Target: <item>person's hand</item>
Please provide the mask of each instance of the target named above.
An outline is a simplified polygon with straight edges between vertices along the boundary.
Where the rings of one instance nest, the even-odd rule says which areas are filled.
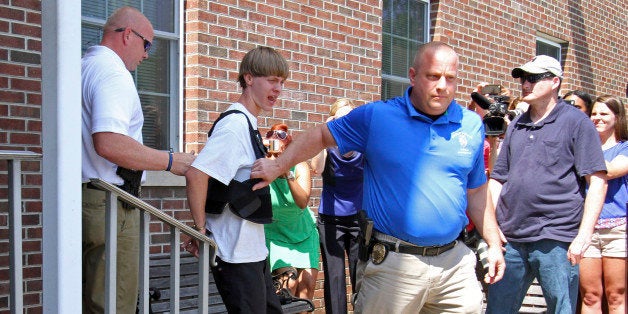
[[[261,179],[261,181],[254,185],[252,189],[255,190],[260,189],[267,186],[278,177],[283,174],[286,173],[286,169],[282,169],[280,165],[276,159],[260,158],[255,161],[252,167],[251,174],[251,179]]]
[[[187,239],[181,243],[181,249],[182,249],[194,255],[194,256],[198,258],[199,256],[199,245],[198,240],[197,240],[190,236],[186,235],[184,235]]]
[[[182,153],[184,152],[177,153],[173,153],[173,160],[170,172],[176,175],[183,176],[189,168],[196,157],[194,150],[190,153]]]
[[[484,277],[484,281],[488,284],[492,284],[502,279],[505,271],[506,265],[505,260],[503,255],[504,247],[491,246],[488,250],[488,270]]]
[[[582,258],[584,253],[590,244],[591,237],[584,236],[579,233],[570,245],[567,253],[567,257],[571,264],[575,265],[579,264]]]
[[[477,113],[482,117],[484,117],[486,113],[486,109],[481,108],[472,98],[470,102],[469,101],[468,109]],[[482,92],[482,88],[488,84],[487,82],[483,82],[479,84],[478,84],[476,88],[472,91],[484,95]]]

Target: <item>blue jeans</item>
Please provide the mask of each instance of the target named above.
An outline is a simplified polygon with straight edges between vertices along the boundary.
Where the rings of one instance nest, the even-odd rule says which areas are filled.
[[[518,313],[524,298],[534,278],[538,279],[540,285],[547,304],[547,313],[575,313],[578,293],[579,270],[578,265],[572,266],[567,257],[567,251],[570,243],[551,240],[542,240],[534,242],[526,243],[509,242],[506,246],[505,260],[506,268],[503,279],[489,286],[487,302],[487,314],[499,314]]]

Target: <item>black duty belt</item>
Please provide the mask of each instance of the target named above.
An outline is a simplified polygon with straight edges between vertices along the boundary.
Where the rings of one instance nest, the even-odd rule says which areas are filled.
[[[443,245],[437,246],[417,246],[407,242],[403,241],[391,236],[378,232],[376,232],[375,237],[377,243],[381,244],[386,247],[387,251],[390,251],[399,253],[416,255],[427,256],[436,256],[441,254],[453,248],[456,244],[457,240],[451,242]]]

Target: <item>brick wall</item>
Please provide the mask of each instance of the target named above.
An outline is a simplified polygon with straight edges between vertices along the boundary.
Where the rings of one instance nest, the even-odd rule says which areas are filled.
[[[350,97],[360,104],[379,99],[381,78],[381,0],[343,1],[342,6],[331,0],[308,1],[228,1],[187,0],[185,4],[184,139],[186,151],[202,149],[212,121],[241,94],[236,82],[238,65],[244,53],[258,45],[267,45],[278,49],[290,63],[291,73],[279,103],[272,112],[262,113],[259,124],[263,131],[276,122],[286,122],[296,134],[325,120],[330,104],[340,97]],[[597,95],[604,93],[625,96],[627,65],[625,49],[628,45],[625,30],[628,26],[625,10],[628,0],[610,1],[595,0],[575,1],[520,0],[516,1],[431,1],[431,37],[449,42],[460,54],[461,68],[458,97],[465,104],[469,94],[478,83],[485,81],[504,85],[519,95],[519,84],[509,76],[511,69],[524,63],[534,55],[536,35],[540,33],[565,41],[565,78],[562,91],[580,88]],[[37,0],[0,0],[0,149],[41,151],[41,2]],[[41,312],[41,162],[28,162],[24,164],[25,200],[23,221],[26,303],[29,313]],[[8,300],[8,248],[6,163],[0,163],[0,313],[6,312]],[[145,199],[175,217],[189,221],[184,188],[152,188],[144,189]],[[157,223],[152,223],[151,253],[166,252],[169,231]],[[313,209],[318,205],[320,178],[314,178]],[[315,302],[321,313],[322,293],[319,289]]]
[[[0,1],[0,150],[25,150],[41,153],[42,148],[41,135],[42,126],[41,119],[41,26],[40,1],[26,1],[13,1],[9,7],[9,1]],[[22,215],[23,258],[24,298],[26,313],[41,313],[42,290],[42,242],[41,161],[29,161],[22,163],[23,202]],[[7,161],[0,161],[0,313],[6,312],[8,307],[9,279],[9,243],[7,187]]]
[[[461,57],[461,78],[458,90],[458,99],[467,102],[471,91],[480,82],[501,84],[512,90],[515,96],[520,96],[520,84],[509,75],[512,69],[528,61],[536,53],[535,42],[538,34],[544,34],[565,42],[566,52],[563,56],[565,77],[561,90],[561,95],[572,89],[582,89],[594,95],[609,94],[625,97],[627,80],[628,62],[626,58],[626,47],[628,40],[625,30],[628,26],[628,21],[625,13],[628,1],[602,1],[598,0],[580,1],[462,1],[446,0],[431,2],[432,34],[435,40],[444,40],[453,45]]]

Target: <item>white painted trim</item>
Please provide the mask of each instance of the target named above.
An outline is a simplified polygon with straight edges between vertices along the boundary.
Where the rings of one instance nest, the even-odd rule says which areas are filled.
[[[43,182],[42,187],[43,199],[43,234],[42,239],[43,245],[43,313],[73,313],[82,308],[82,272],[76,270],[82,266],[82,235],[81,167],[81,140],[81,124],[69,121],[81,121],[81,90],[76,86],[81,79],[81,7],[75,0],[42,1],[42,100]]]

